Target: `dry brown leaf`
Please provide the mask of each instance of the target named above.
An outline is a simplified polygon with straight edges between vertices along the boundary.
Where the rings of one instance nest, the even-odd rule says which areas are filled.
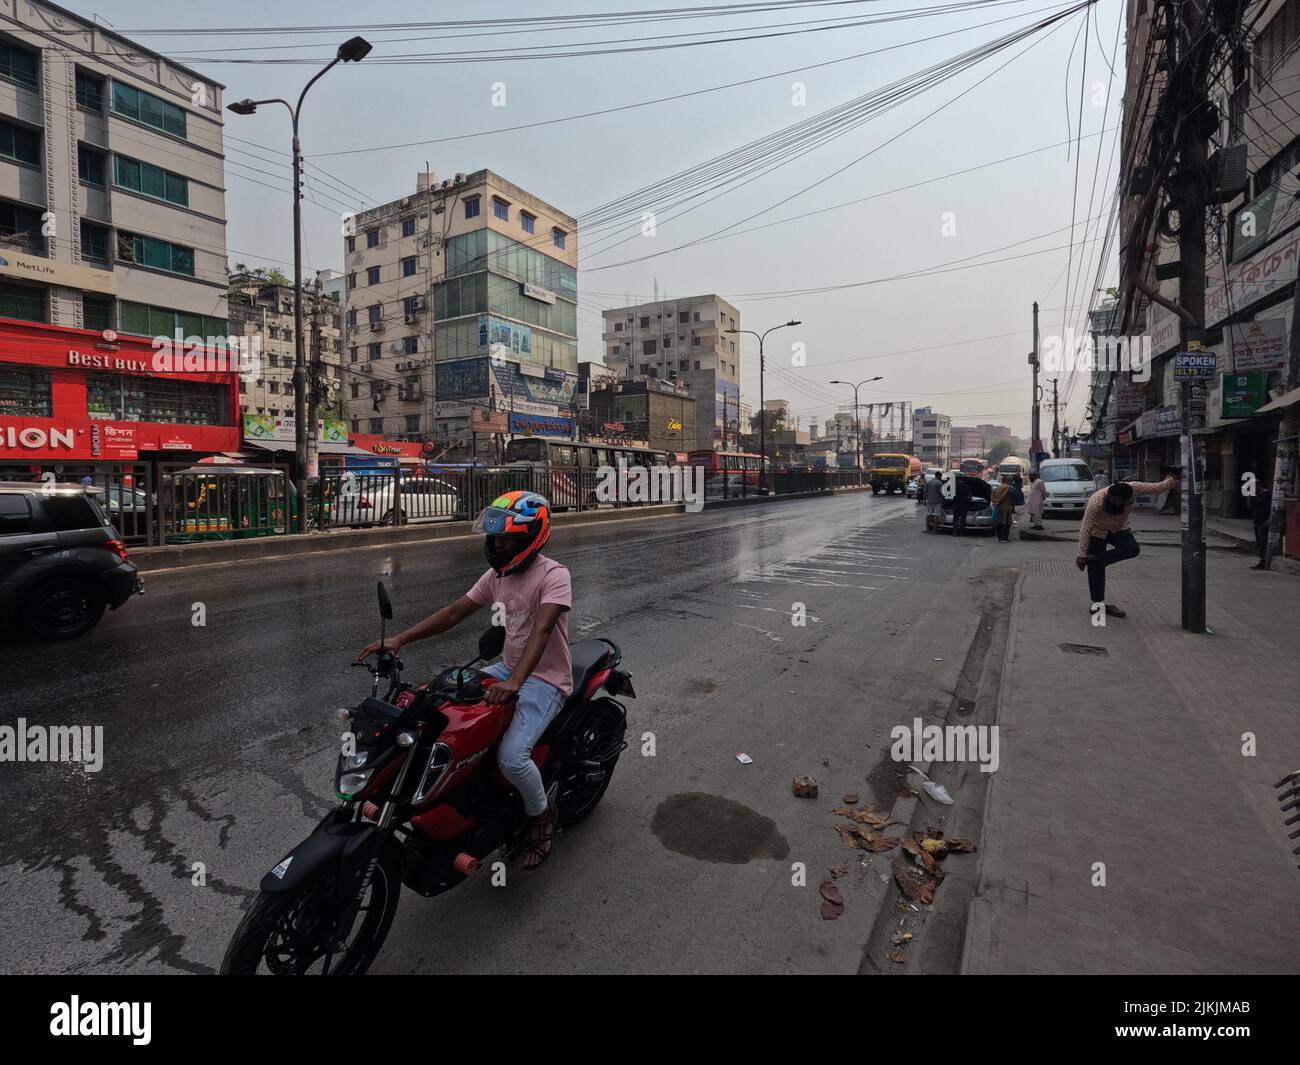
[[[874,828],[881,829],[901,822],[890,818],[888,814],[877,813],[871,806],[860,810],[854,811],[849,815],[857,822],[869,824]]]
[[[890,851],[899,844],[900,840],[896,837],[883,836],[861,830],[856,830],[864,845],[864,849],[878,853]]]
[[[819,889],[823,898],[833,903],[842,904],[843,900],[839,888],[830,880],[825,880],[821,882]]]
[[[900,951],[894,950],[887,953],[887,956],[890,961],[901,964],[905,961],[905,957]]]
[[[842,842],[851,847],[861,849],[862,843],[858,834],[858,830],[851,825],[841,823],[834,826],[841,836]]]
[[[847,864],[840,864],[830,868],[829,872],[832,877],[837,879],[841,878],[847,874],[848,870]]]
[[[843,904],[834,904],[828,901],[822,901],[820,909],[820,913],[823,920],[834,920],[843,914],[844,910]]]
[[[918,901],[928,905],[933,902],[935,882],[927,879],[919,881],[913,877],[912,871],[902,862],[896,861],[891,866],[895,880],[905,898],[911,901]]]
[[[947,838],[948,849],[953,852],[972,853],[977,850],[976,844],[972,841],[968,839],[955,837]]]

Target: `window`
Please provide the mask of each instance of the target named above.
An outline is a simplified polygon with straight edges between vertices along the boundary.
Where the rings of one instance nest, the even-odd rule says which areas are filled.
[[[372,361],[380,359],[381,355],[381,344],[377,342],[368,344],[368,359]]]
[[[665,349],[672,347],[673,340],[671,336],[667,336],[663,338],[663,345]]]
[[[649,328],[649,316],[645,316],[640,318],[640,328]]]
[[[274,394],[279,394],[280,390],[280,383],[277,381],[271,381],[269,384],[269,391]]]
[[[42,139],[39,131],[0,120],[0,157],[13,161],[39,167],[42,159],[41,143]]]
[[[408,277],[415,275],[417,267],[417,258],[414,256],[401,259],[402,277]]]
[[[367,274],[367,284],[372,286],[380,283],[380,266],[368,267]]]
[[[350,429],[352,433],[356,433],[360,431],[360,421],[356,417],[350,420]]]
[[[117,259],[121,261],[164,271],[194,276],[194,249],[150,237],[119,231],[117,235]]]
[[[384,382],[380,381],[371,381],[369,384],[369,394],[371,398],[382,397],[384,392]]]
[[[1288,0],[1264,29],[1259,33],[1253,49],[1256,77],[1259,82],[1268,82],[1300,45],[1300,0]]]
[[[623,322],[616,322],[614,325],[614,331],[617,332],[623,331]]]
[[[48,370],[31,368],[11,363],[0,363],[0,407],[8,416],[51,417],[52,405],[50,374]],[[0,314],[9,317],[17,317],[9,313],[6,295],[3,291],[6,286],[0,286]]]
[[[241,395],[247,393],[247,381],[241,378],[239,382],[239,391]]]
[[[45,238],[42,233],[42,211],[22,205],[0,201],[0,241],[43,252],[46,246]]]
[[[144,336],[173,335],[177,328],[182,328],[183,335],[222,336],[229,334],[229,323],[225,320],[163,308],[128,302],[119,301],[119,331]]]
[[[493,209],[494,217],[500,220],[509,221],[509,203],[498,197],[492,197]]]
[[[176,105],[128,85],[115,81],[112,87],[112,111],[118,115],[154,128],[164,133],[183,139],[187,136],[187,113]]]
[[[566,245],[566,233],[561,229],[557,228],[553,228],[551,232],[553,245],[560,249],[564,249]]]
[[[357,316],[356,309],[350,309],[347,313],[347,320],[349,328],[355,328],[357,324]]]
[[[533,234],[535,231],[535,225],[536,217],[526,212],[520,211],[520,226],[526,233]]]
[[[369,429],[370,434],[375,435],[382,435],[383,431],[383,417],[377,417],[368,419]]]
[[[416,296],[408,297],[403,300],[403,312],[404,316],[409,317],[416,315],[420,309],[422,297]]]
[[[79,180],[84,183],[102,188],[105,186],[105,157],[103,153],[79,144],[78,149],[78,166]]]
[[[697,371],[701,369],[701,362],[697,359],[694,364],[694,369]]]
[[[656,354],[658,347],[658,342],[655,340],[645,340],[642,344],[642,355],[649,355]]]
[[[184,177],[151,164],[119,155],[114,155],[114,184],[124,189],[180,206],[188,206],[188,180]]]
[[[350,386],[352,399],[359,399],[359,383],[353,382]]]
[[[382,304],[375,304],[367,307],[368,320],[369,324],[374,325],[380,324],[382,320]]]
[[[696,347],[700,346],[701,342],[701,338],[698,336],[692,336],[692,346]]]
[[[355,272],[351,272],[347,275],[347,279],[346,283],[349,290],[355,289],[357,280],[357,275]]]
[[[401,220],[401,237],[411,237],[415,235],[416,219],[413,217],[409,218],[405,218]]]
[[[94,372],[86,374],[87,413],[90,418],[189,425],[228,425],[227,386],[162,378],[150,378]]]
[[[4,38],[0,38],[0,77],[35,92],[38,86],[38,57],[36,53]]]
[[[405,416],[406,433],[411,434],[417,434],[420,430],[420,415],[409,415]]]
[[[693,321],[697,323],[701,321],[701,316],[699,311],[695,311],[693,314]]]
[[[380,232],[377,228],[366,232],[366,244],[367,248],[374,248],[380,246]]]
[[[81,253],[83,259],[107,265],[110,263],[109,246],[109,229],[85,219],[80,221]]]
[[[480,198],[476,196],[468,198],[464,201],[464,217],[467,219],[479,216],[480,212]]]
[[[356,242],[354,236],[349,236],[345,238],[345,245],[347,253],[354,253],[356,249]]]
[[[86,329],[101,331],[114,328],[115,324],[113,304],[113,298],[86,292],[82,295],[83,313],[83,324]]]
[[[689,311],[684,311],[678,313],[678,322],[684,324],[689,322]]]
[[[408,355],[414,355],[418,354],[419,346],[419,338],[416,336],[408,336],[403,339],[403,354]]]
[[[358,360],[358,347],[354,345],[349,347],[349,359],[350,363],[356,363]]]

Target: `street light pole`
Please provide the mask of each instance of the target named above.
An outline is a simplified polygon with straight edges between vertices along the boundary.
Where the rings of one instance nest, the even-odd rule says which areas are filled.
[[[766,420],[764,384],[765,365],[764,342],[767,335],[777,329],[801,325],[801,321],[792,320],[770,328],[761,334],[752,330],[726,329],[727,333],[752,335],[758,337],[760,348],[760,468],[759,472],[760,494],[766,494],[767,480],[766,457]]]
[[[315,456],[309,455],[306,394],[307,376],[305,355],[302,274],[301,182],[302,164],[299,131],[300,112],[307,92],[321,77],[340,62],[358,62],[368,54],[372,47],[363,37],[355,36],[340,45],[335,58],[310,79],[300,94],[296,106],[281,98],[258,100],[246,99],[229,104],[227,109],[236,114],[249,115],[254,113],[260,104],[282,103],[290,112],[292,128],[292,149],[294,276],[295,362],[293,375],[295,423],[295,466],[294,481],[298,511],[298,532],[306,532],[308,528],[306,481]],[[313,424],[310,428],[313,436],[316,428]]]
[[[834,380],[828,383],[847,385],[853,389],[854,395],[854,419],[855,441],[855,468],[859,473],[861,470],[861,451],[860,428],[858,414],[859,407],[858,390],[863,384],[875,382],[884,379],[879,375],[855,384],[846,381]]]

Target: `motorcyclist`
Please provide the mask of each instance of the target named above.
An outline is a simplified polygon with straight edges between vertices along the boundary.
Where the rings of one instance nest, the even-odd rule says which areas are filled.
[[[409,643],[445,632],[485,606],[493,608],[493,623],[505,625],[506,639],[502,660],[483,671],[497,679],[484,698],[492,704],[515,700],[515,713],[498,747],[498,766],[520,793],[530,822],[524,857],[525,869],[537,869],[548,857],[553,843],[555,811],[548,805],[540,771],[530,757],[534,745],[562,707],[572,688],[572,669],[566,620],[572,601],[570,573],[561,563],[539,553],[551,534],[549,504],[540,494],[512,490],[495,499],[478,517],[474,529],[485,534],[484,550],[490,567],[466,594],[399,634],[383,641],[383,649],[396,652]],[[358,661],[382,649],[377,640],[358,653]]]

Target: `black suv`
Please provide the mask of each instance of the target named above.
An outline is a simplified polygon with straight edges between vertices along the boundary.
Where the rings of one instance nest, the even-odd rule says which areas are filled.
[[[46,639],[61,639],[80,635],[96,625],[107,608],[115,609],[143,589],[143,582],[129,558],[121,539],[90,491],[78,485],[13,482],[0,482],[0,625]]]

